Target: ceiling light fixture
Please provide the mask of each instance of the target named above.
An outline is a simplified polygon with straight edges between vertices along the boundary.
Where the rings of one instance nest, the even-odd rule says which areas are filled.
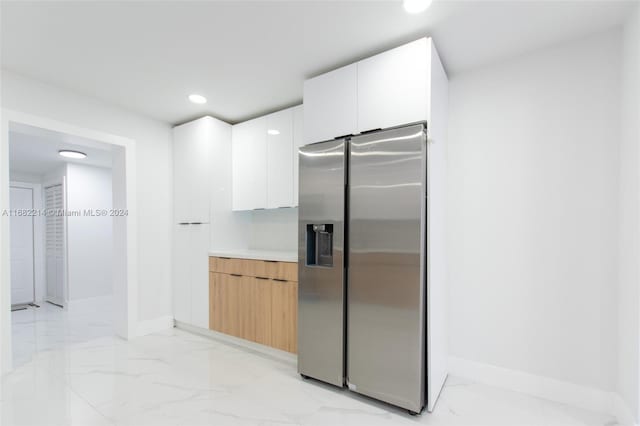
[[[196,94],[190,94],[188,98],[192,103],[197,104],[204,104],[208,101],[207,100],[204,96]]]
[[[433,0],[403,0],[403,5],[406,12],[412,14],[416,14],[425,11],[431,4]]]
[[[86,154],[82,152],[71,150],[61,150],[58,152],[60,156],[68,158],[77,159],[83,159],[87,157],[87,154]]]
[[[280,133],[280,131],[276,129],[268,129],[267,132],[267,134],[272,135],[279,135]]]

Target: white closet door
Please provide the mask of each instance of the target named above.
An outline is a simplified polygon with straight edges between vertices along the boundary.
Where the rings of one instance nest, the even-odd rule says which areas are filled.
[[[63,194],[63,186],[60,184],[45,188],[45,208],[47,212],[46,221],[46,300],[59,305],[64,305],[64,237],[65,233],[64,226],[64,218],[63,211],[64,207]]]
[[[34,249],[33,216],[29,215],[23,215],[17,216],[15,215],[10,217],[10,254],[11,276],[11,304],[25,304],[34,302]],[[33,208],[33,192],[32,188],[10,187],[10,207],[13,212],[19,211],[28,210]]]

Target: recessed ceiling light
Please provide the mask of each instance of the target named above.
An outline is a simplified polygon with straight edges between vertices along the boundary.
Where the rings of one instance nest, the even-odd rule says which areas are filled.
[[[416,14],[425,11],[431,4],[433,0],[403,0],[403,4],[405,11],[411,14]]]
[[[280,133],[280,131],[276,129],[268,129],[267,132],[269,135],[279,135]]]
[[[208,101],[207,100],[204,96],[196,94],[192,94],[188,97],[191,102],[195,104],[204,104]]]
[[[87,157],[85,153],[77,151],[71,150],[59,150],[59,155],[67,158],[78,159],[83,159]]]

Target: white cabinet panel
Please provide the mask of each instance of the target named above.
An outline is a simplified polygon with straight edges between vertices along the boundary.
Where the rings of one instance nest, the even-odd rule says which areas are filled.
[[[304,81],[305,143],[312,143],[332,139],[338,136],[357,133],[357,64],[352,64],[308,80]]]
[[[233,210],[249,210],[267,207],[267,168],[266,159],[267,155],[266,128],[266,121],[264,116],[256,119],[241,123],[233,126],[232,146],[233,188]]]
[[[208,259],[209,241],[209,224],[190,225],[190,246],[189,250],[191,269],[191,290],[190,295],[191,317],[190,323],[195,326],[207,329],[209,328],[209,281],[208,277],[209,271]]]
[[[250,162],[248,158],[251,154],[250,147],[250,126],[246,123],[241,123],[233,126],[232,133],[232,210],[248,210],[252,209],[251,190],[252,177],[250,167]]]
[[[293,204],[293,158],[291,154],[293,149],[293,113],[291,109],[287,109],[266,116],[267,139],[267,154],[266,158],[267,172],[267,208],[291,207]]]
[[[191,257],[190,250],[191,232],[190,225],[175,225],[174,229],[173,248],[173,306],[174,318],[178,321],[190,323],[191,319]]]
[[[210,162],[213,142],[213,135],[212,128],[214,119],[210,117],[205,117],[174,128],[173,140],[174,176],[174,218],[176,223],[187,222],[200,222],[205,223],[209,222],[210,210],[211,176]]]
[[[191,145],[189,141],[192,132],[190,127],[180,126],[173,129],[173,190],[174,212],[174,218],[176,222],[190,222],[191,201],[192,197],[188,189],[191,184],[191,180],[189,176],[189,162]]]
[[[210,217],[211,171],[210,163],[211,161],[212,147],[214,142],[212,138],[212,118],[206,117],[199,120],[197,120],[198,124],[195,130],[197,133],[193,140],[193,144],[191,148],[190,171],[190,183],[191,187],[188,190],[192,197],[191,204],[191,222],[209,223]]]
[[[428,114],[429,96],[428,92],[430,47],[430,40],[424,38],[358,62],[357,66],[358,122],[358,133],[379,128],[386,128],[426,120]]]
[[[209,298],[208,275],[209,224],[190,225],[175,225],[173,245],[174,249],[173,260],[173,306],[174,318],[178,321],[204,328],[209,328]]]
[[[299,199],[299,156],[298,149],[305,144],[304,141],[304,113],[303,106],[301,105],[293,108],[293,163],[293,205],[298,207]]]

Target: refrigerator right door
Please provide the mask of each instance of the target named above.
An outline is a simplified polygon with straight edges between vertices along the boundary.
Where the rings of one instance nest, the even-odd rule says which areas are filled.
[[[347,373],[349,389],[418,413],[425,405],[425,371],[426,235],[426,137],[424,125],[420,124],[354,137],[350,142],[349,171],[348,244]]]

